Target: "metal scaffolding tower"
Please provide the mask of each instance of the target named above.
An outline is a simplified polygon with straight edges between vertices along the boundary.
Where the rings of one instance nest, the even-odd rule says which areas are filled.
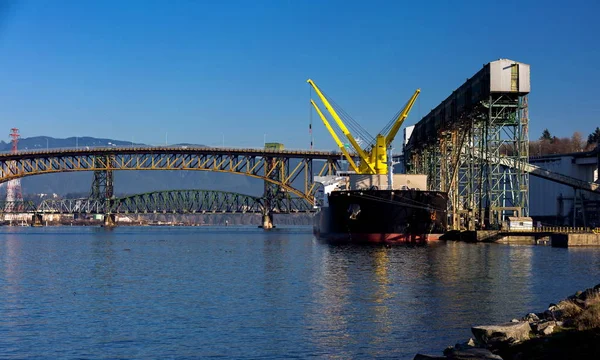
[[[448,98],[417,123],[405,150],[405,162],[409,172],[427,174],[429,189],[449,192],[450,201],[449,221],[453,229],[497,228],[506,216],[527,216],[529,180],[526,168],[528,161],[528,112],[527,95],[529,91],[529,65],[503,59],[484,65],[483,69],[467,81]]]
[[[6,202],[6,212],[19,212],[24,209],[22,191],[21,183],[20,179],[19,178],[8,181],[7,185]],[[20,138],[19,129],[17,128],[12,128],[10,135],[12,145],[11,148],[11,153],[16,154],[18,151],[18,142]],[[9,162],[9,168],[12,173],[16,173],[17,171],[16,162]],[[9,217],[4,220],[11,220],[15,217]]]
[[[263,204],[262,224],[261,227],[265,229],[270,229],[274,227],[273,222],[273,217],[274,209],[281,205],[281,197],[286,195],[282,187],[265,179],[264,183]],[[265,177],[280,182],[285,175],[285,164],[278,162],[276,158],[272,157],[266,156],[265,169]],[[284,148],[283,144],[277,143],[265,143],[265,150],[283,150]]]
[[[107,170],[98,170],[94,171],[94,176],[89,199],[92,200],[98,201],[103,204],[104,212],[104,226],[114,226],[115,222],[115,215],[111,213],[111,202],[114,197],[113,172],[114,164],[114,155],[109,155],[105,156],[97,156],[94,158],[95,168],[104,168]]]

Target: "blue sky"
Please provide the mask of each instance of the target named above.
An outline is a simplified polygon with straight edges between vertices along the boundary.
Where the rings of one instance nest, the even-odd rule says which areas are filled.
[[[532,139],[538,138],[545,127],[558,136],[569,136],[576,130],[587,136],[600,122],[600,104],[596,90],[600,80],[599,1],[406,2],[396,1],[230,1],[154,0],[103,1],[15,0],[10,7],[0,8],[0,120],[7,136],[11,127],[19,127],[24,137],[47,135],[56,137],[87,136],[105,137],[151,144],[169,143],[193,143],[231,146],[261,146],[265,140],[282,142],[289,148],[309,148],[309,89],[305,79],[311,78],[372,134],[377,133],[418,87],[423,91],[406,124],[415,123],[487,62],[503,57],[531,64],[532,91],[529,99]],[[334,149],[334,144],[323,126],[313,114],[315,148]]]

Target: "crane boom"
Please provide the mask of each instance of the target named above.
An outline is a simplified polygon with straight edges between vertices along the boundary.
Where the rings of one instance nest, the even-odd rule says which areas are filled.
[[[392,127],[386,136],[385,141],[386,147],[390,146],[402,124],[407,117],[416,100],[420,93],[420,89],[417,89],[413,95],[395,121]]]
[[[369,173],[375,174],[376,171],[367,154],[363,150],[351,134],[339,116],[314,82],[310,78],[306,81],[312,86],[324,105],[335,121],[338,126],[342,131],[349,141],[359,156],[361,160],[361,168],[363,164],[367,167]]]
[[[330,124],[315,102],[311,99],[311,103],[317,112],[327,129],[330,133],[336,143],[348,161],[352,170],[358,173],[359,170],[352,158]]]

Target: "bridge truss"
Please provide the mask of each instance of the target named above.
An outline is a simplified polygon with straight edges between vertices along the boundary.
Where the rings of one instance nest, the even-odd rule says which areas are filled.
[[[203,214],[220,214],[251,213],[262,214],[267,210],[276,214],[310,213],[316,211],[312,203],[307,202],[304,198],[288,196],[279,196],[276,200],[267,203],[264,197],[259,197],[230,192],[207,190],[170,190],[150,192],[112,199],[107,203],[102,199],[92,198],[68,199],[46,199],[37,206],[31,201],[22,201],[0,202],[0,213],[62,214]]]
[[[204,190],[170,190],[150,192],[112,199],[107,206],[103,201],[94,198],[76,199],[45,200],[34,210],[38,213],[47,214],[186,214],[217,214],[254,213],[261,214],[265,212],[265,201],[264,197],[258,197],[231,192]],[[302,198],[286,196],[271,204],[269,210],[273,213],[285,214],[315,211],[312,204]]]
[[[282,190],[312,202],[317,185],[313,180],[313,176],[333,175],[339,168],[339,154],[334,152],[255,149],[236,149],[193,147],[133,147],[127,148],[62,149],[39,151],[22,151],[14,154],[10,153],[0,154],[0,183],[27,176],[51,173],[83,171],[108,172],[122,170],[179,170],[224,172],[244,175],[265,180],[279,186]],[[112,179],[98,176],[97,183],[92,191],[97,197],[107,196],[106,184],[112,184]]]
[[[105,225],[111,225],[114,219],[113,172],[121,170],[166,170],[207,171],[222,172],[243,175],[261,179],[274,185],[267,188],[277,190],[266,192],[261,208],[264,217],[270,225],[271,215],[281,211],[287,206],[288,212],[294,200],[289,199],[301,199],[309,204],[314,204],[314,195],[319,185],[314,182],[314,176],[334,175],[339,168],[339,152],[283,150],[279,148],[267,149],[212,148],[204,147],[147,147],[128,147],[57,149],[0,154],[0,183],[28,176],[61,172],[94,171],[94,181],[89,201],[62,204],[69,212],[80,206],[95,212],[105,214]],[[103,205],[103,212],[96,208]]]

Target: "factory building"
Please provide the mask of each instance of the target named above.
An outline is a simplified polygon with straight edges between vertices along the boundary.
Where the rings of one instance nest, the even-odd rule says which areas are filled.
[[[536,222],[540,220],[543,224],[554,225],[600,227],[600,194],[596,194],[586,191],[576,190],[569,186],[560,184],[533,176],[531,176],[529,190],[529,214]],[[574,178],[588,182],[599,182],[600,145],[590,152],[581,152],[566,154],[547,155],[530,158],[530,163],[539,167]]]

